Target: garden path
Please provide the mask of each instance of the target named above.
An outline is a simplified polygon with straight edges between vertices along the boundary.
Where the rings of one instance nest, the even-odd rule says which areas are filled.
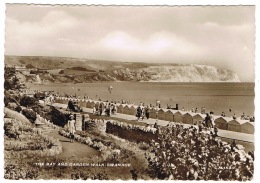
[[[60,135],[58,135],[60,134],[56,131],[52,132],[47,134],[57,139],[61,142],[62,146],[62,153],[57,156],[59,158],[74,158],[90,157],[94,155],[100,155],[100,152],[84,144],[78,143],[80,142],[75,141],[72,143],[71,144],[70,139]]]

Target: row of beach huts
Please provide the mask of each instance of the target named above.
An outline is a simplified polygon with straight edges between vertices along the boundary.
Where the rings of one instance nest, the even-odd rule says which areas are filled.
[[[156,119],[157,115],[159,120],[163,120],[171,122],[175,122],[187,124],[196,125],[200,123],[204,120],[206,115],[205,114],[188,112],[187,111],[177,110],[159,108],[151,108],[150,111],[150,118],[152,118]],[[232,131],[250,134],[254,134],[254,122],[249,122],[248,120],[234,119],[230,117],[226,117],[218,116],[214,115],[214,121],[218,128],[224,130]],[[57,97],[55,102],[60,103],[67,104],[69,100],[72,100],[78,102],[78,103],[81,107],[90,108],[92,109],[93,107],[98,105],[101,103],[107,104],[107,102],[96,101],[90,100],[70,99],[65,97]],[[132,115],[135,115],[137,110],[138,105],[116,104],[117,108],[117,113]]]

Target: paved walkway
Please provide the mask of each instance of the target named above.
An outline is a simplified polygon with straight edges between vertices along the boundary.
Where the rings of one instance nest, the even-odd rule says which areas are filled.
[[[57,157],[62,158],[71,158],[75,157],[79,158],[84,157],[90,157],[94,155],[99,155],[100,153],[100,152],[90,147],[85,144],[82,144],[76,141],[75,140],[72,144],[70,141],[70,139],[60,135],[58,132],[54,131],[55,132],[48,133],[48,135],[53,137],[57,139],[61,142],[62,146],[62,153],[57,156]]]
[[[223,130],[219,129],[218,132],[219,137],[229,139],[235,139],[239,141],[250,143],[254,143],[254,136],[253,134],[249,134],[236,132],[225,130]],[[111,116],[114,118],[123,119],[131,121],[135,121],[136,123],[140,122],[148,124],[154,124],[156,120],[157,119],[146,119],[137,121],[137,119],[134,115],[130,115],[118,113],[114,115]],[[158,120],[158,124],[162,126],[166,126],[169,122],[164,120]],[[67,104],[54,103],[53,106],[65,108],[67,108]],[[88,108],[83,108],[83,111],[88,113],[92,113],[92,109]],[[181,124],[184,125],[186,127],[191,126],[188,124]]]

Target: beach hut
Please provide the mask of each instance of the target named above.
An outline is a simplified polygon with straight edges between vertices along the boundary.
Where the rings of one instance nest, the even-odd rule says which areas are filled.
[[[120,104],[117,109],[118,110],[117,113],[121,113],[122,115],[125,105],[126,104]]]
[[[84,101],[84,107],[88,108],[87,107],[87,102],[89,101],[85,100]]]
[[[174,118],[173,113],[174,113],[173,110],[168,110],[167,112],[166,110],[165,116],[165,120],[168,121],[173,122],[173,116]]]
[[[130,105],[129,112],[128,114],[131,115],[135,115],[137,110],[137,107],[139,106],[136,106],[132,105],[131,107]]]
[[[230,121],[227,123],[227,130],[231,131],[240,132],[241,132],[241,125],[246,122],[246,121],[238,119],[234,119]]]
[[[227,130],[227,123],[233,119],[231,118],[225,117],[219,116],[221,117],[216,117],[214,121],[214,122],[217,127],[217,128],[225,130]]]
[[[55,103],[62,103],[62,100],[61,99],[57,97],[55,100]]]
[[[69,99],[64,99],[66,100],[62,100],[62,104],[68,104]]]
[[[198,125],[201,121],[202,123],[205,118],[207,116],[204,114],[199,113],[195,113],[193,116],[193,124],[196,125]]]
[[[254,122],[246,122],[242,124],[241,125],[241,132],[244,133],[250,134],[254,134],[255,129],[254,131],[255,126],[254,128]]]
[[[84,107],[86,107],[86,105],[84,101],[83,100],[79,100],[78,102],[79,106]]]
[[[174,115],[173,121],[175,122],[178,122],[182,123],[183,121],[183,114],[185,114],[185,112],[181,111],[178,111],[174,112],[173,116]]]
[[[188,124],[192,124],[193,126],[193,117],[195,114],[196,113],[186,112],[187,113],[183,114],[183,123]]]
[[[150,108],[150,112],[149,117],[155,119],[156,119],[156,112],[155,108]]]
[[[167,109],[161,109],[163,108],[159,109],[158,114],[158,119],[161,120],[165,120],[165,113],[169,110]]]
[[[86,103],[86,107],[89,108],[93,108],[93,106],[91,106],[91,101],[89,99]]]
[[[130,106],[126,105],[125,105],[123,110],[123,114],[129,114],[130,110],[129,112],[130,109]]]

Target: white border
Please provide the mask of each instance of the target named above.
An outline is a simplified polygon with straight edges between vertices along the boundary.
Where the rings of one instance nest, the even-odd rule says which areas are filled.
[[[5,9],[5,3],[36,4],[76,4],[99,5],[256,5],[256,43],[255,72],[255,85],[256,83],[255,92],[255,114],[256,120],[255,147],[255,154],[256,158],[255,161],[255,165],[254,178],[252,182],[257,182],[260,180],[259,169],[260,162],[259,159],[259,144],[258,140],[259,125],[258,123],[260,115],[258,107],[259,95],[258,97],[259,89],[259,85],[260,79],[258,71],[259,71],[259,63],[256,62],[259,60],[259,38],[257,32],[259,32],[259,28],[260,22],[259,23],[260,11],[260,1],[254,0],[188,0],[130,0],[126,1],[120,0],[115,1],[109,0],[64,0],[60,1],[56,0],[2,0],[0,3],[0,23],[1,27],[0,32],[0,56],[1,60],[0,65],[0,72],[2,73],[2,77],[0,79],[2,85],[0,95],[0,110],[3,111],[3,88],[4,79],[3,75],[4,71],[4,43]],[[4,173],[3,166],[4,168],[3,155],[3,128],[1,125],[0,136],[1,134],[0,143],[0,182],[15,182],[13,181],[3,179]],[[3,119],[3,112],[0,112],[0,119]],[[33,182],[26,180],[19,180],[19,182]],[[57,182],[64,182],[65,180],[54,181]],[[38,182],[46,182],[42,180]],[[212,180],[207,182],[213,182]],[[145,182],[143,181],[137,181],[140,182]],[[65,182],[72,181],[69,180]],[[112,182],[111,180],[107,182]],[[181,180],[177,182],[182,182]]]

